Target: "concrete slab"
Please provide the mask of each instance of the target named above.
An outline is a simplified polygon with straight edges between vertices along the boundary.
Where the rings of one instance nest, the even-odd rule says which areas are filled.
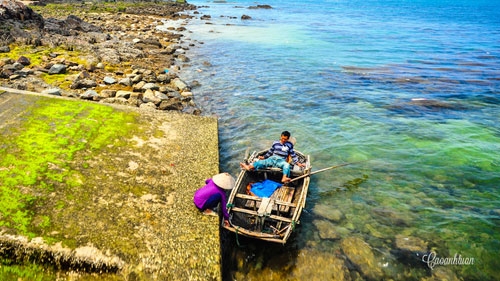
[[[221,280],[221,268],[219,226],[217,218],[201,215],[192,203],[193,193],[206,179],[219,172],[217,120],[213,118],[155,111],[142,111],[136,108],[104,105],[93,102],[55,98],[37,95],[8,93],[0,91],[0,240],[0,256],[9,260],[20,270],[46,276],[71,276],[72,280],[84,279],[89,280]],[[6,266],[1,265],[0,276],[10,276]],[[43,267],[33,267],[32,261]]]

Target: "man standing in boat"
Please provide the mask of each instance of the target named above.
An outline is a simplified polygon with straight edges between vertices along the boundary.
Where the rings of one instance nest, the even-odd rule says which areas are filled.
[[[259,160],[249,164],[244,163],[240,163],[241,167],[246,170],[260,169],[268,167],[275,167],[279,168],[283,170],[283,176],[282,181],[283,183],[291,181],[290,175],[291,169],[290,165],[287,160],[290,156],[293,164],[301,167],[305,167],[305,164],[298,162],[298,157],[295,153],[293,147],[293,143],[289,141],[291,134],[287,131],[283,131],[279,141],[274,141],[271,147],[267,153],[263,156],[259,156]]]

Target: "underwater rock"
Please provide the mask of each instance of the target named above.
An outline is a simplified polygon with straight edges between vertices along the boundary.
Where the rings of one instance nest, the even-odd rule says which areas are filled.
[[[301,276],[301,280],[320,280],[317,276],[322,276],[321,280],[340,281],[359,280],[357,279],[353,279],[354,274],[351,274],[343,259],[341,258],[326,252],[320,252],[316,250],[311,250],[306,248],[300,251],[297,256],[297,260],[293,269],[293,276]]]
[[[315,221],[314,223],[317,228],[319,231],[319,235],[321,239],[340,239],[348,236],[351,232],[349,229],[336,225],[335,224],[325,220],[320,220],[322,221]]]
[[[392,254],[397,257],[400,262],[411,265],[415,266],[425,266],[425,263],[422,262],[422,258],[428,251],[428,244],[420,238],[402,235],[396,235],[395,242],[394,241],[395,247],[391,251]]]
[[[382,270],[372,250],[371,246],[359,237],[349,237],[341,240],[341,250],[347,257],[354,267],[359,270],[362,275],[367,279],[372,280],[382,280],[383,274]]]
[[[334,209],[331,207],[332,206],[319,204],[314,207],[313,212],[318,215],[326,219],[330,220],[334,222],[339,222],[344,219],[345,219],[345,215],[339,210],[338,209]]]
[[[435,267],[432,271],[432,276],[428,278],[423,278],[420,280],[425,281],[440,281],[444,280],[451,281],[459,281],[463,279],[458,278],[451,268],[447,267]]]
[[[373,209],[373,218],[382,224],[390,226],[406,226],[410,225],[410,220],[406,215],[406,217],[393,210],[384,208],[377,208]]]
[[[321,220],[319,221],[314,221],[314,225],[315,225],[319,232],[319,235],[321,239],[341,239],[340,235],[336,230],[336,226],[332,223],[325,220]]]
[[[248,9],[272,9],[272,6],[271,6],[267,4],[263,4],[265,5],[258,4],[260,5],[252,6],[248,7]]]
[[[403,235],[397,235],[396,237],[395,244],[396,248],[402,249],[414,252],[425,252],[429,249],[428,248],[427,242],[426,242],[421,239],[417,237],[411,237]]]

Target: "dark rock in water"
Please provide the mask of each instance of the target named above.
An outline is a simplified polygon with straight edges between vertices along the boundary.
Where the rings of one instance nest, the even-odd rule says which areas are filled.
[[[453,109],[455,106],[449,103],[444,102],[436,100],[422,99],[412,99],[408,104],[410,105],[426,107],[430,109],[434,108],[437,109],[441,108],[444,109]]]
[[[322,239],[339,239],[346,234],[344,228],[340,228],[338,227],[334,224],[326,220],[316,220],[313,222],[317,229],[320,237]]]
[[[435,112],[445,110],[460,110],[464,109],[464,106],[454,103],[447,102],[422,98],[415,98],[410,101],[394,104],[386,107],[387,109],[400,112]]]
[[[345,216],[340,210],[332,208],[331,206],[324,204],[317,204],[314,208],[313,210],[314,214],[315,214],[322,217],[326,219],[337,223],[346,218],[345,217]]]
[[[414,237],[402,235],[397,235],[396,238],[395,243],[395,247],[399,249],[401,249],[413,252],[425,252],[428,250],[428,246],[426,242],[421,239],[417,237]]]
[[[414,266],[427,267],[425,263],[421,261],[423,257],[428,251],[428,243],[417,237],[414,237],[402,235],[397,235],[394,243],[394,247],[391,251],[392,254],[397,257],[400,262],[410,265]]]
[[[249,9],[271,9],[273,8],[269,5],[265,4],[266,5],[261,5],[251,6],[247,8]]]
[[[410,225],[410,220],[409,218],[402,215],[393,210],[380,208],[374,208],[373,211],[374,218],[379,222],[385,225],[392,226],[406,226]]]
[[[381,267],[379,266],[376,258],[370,245],[362,239],[358,237],[349,237],[341,240],[341,250],[346,256],[355,268],[357,268],[367,280],[382,280],[383,274]]]
[[[246,15],[242,15],[241,18],[241,20],[247,20],[252,19],[250,16]]]

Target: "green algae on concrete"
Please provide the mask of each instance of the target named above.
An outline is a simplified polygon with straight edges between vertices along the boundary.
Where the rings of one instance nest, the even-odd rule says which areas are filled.
[[[10,134],[1,134],[0,139],[0,152],[3,156],[0,160],[0,179],[2,192],[0,196],[0,211],[2,218],[0,225],[16,229],[19,234],[35,237],[38,228],[50,228],[49,216],[42,216],[37,226],[32,224],[35,209],[40,206],[37,198],[54,191],[57,188],[71,189],[81,186],[83,178],[77,170],[72,168],[71,164],[78,152],[85,151],[88,156],[99,153],[100,149],[114,140],[122,138],[133,131],[134,115],[117,112],[113,108],[90,103],[81,103],[57,99],[37,99],[23,117],[20,123],[14,128],[10,127]],[[28,192],[16,187],[22,187],[26,189],[33,189],[34,192]],[[41,196],[32,195],[37,193]]]
[[[48,264],[35,259],[35,263],[45,267],[44,273],[37,273],[40,268],[31,266],[33,259],[11,260],[5,256],[0,265],[0,278],[9,278],[17,272],[19,279],[34,274],[40,279],[63,276],[61,280],[220,280],[220,255],[217,218],[201,216],[192,203],[192,194],[206,179],[218,172],[218,151],[217,120],[213,118],[153,111],[145,112],[130,108],[118,108],[89,102],[32,96],[19,96],[7,102],[14,94],[0,94],[0,104],[11,103],[1,116],[0,128],[0,235],[21,235],[28,238],[41,237],[46,245],[52,245],[73,251],[82,247],[94,247],[106,255],[120,259],[124,264],[116,274],[82,273],[83,269]]]

